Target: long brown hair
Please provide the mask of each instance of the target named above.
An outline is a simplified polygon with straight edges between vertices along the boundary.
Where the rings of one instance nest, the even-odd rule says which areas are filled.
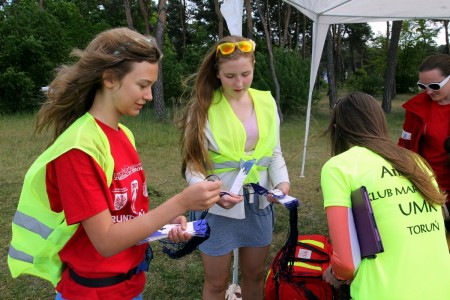
[[[239,59],[241,57],[248,57],[254,63],[255,59],[254,55],[254,51],[248,52],[241,52],[237,46],[232,54],[224,55],[216,50],[218,45],[228,42],[234,42],[245,41],[249,39],[238,36],[227,36],[218,41],[213,47],[211,47],[205,56],[197,72],[187,78],[186,82],[194,82],[189,101],[176,122],[181,130],[181,137],[182,167],[181,171],[183,177],[188,163],[191,170],[205,174],[207,169],[211,169],[211,163],[208,157],[208,153],[204,131],[206,125],[208,110],[213,100],[213,95],[215,90],[221,87],[221,81],[217,76],[220,64],[226,61]]]
[[[112,71],[119,81],[132,70],[132,63],[146,61],[150,63],[157,63],[162,58],[162,54],[158,48],[154,38],[144,36],[127,28],[115,28],[100,33],[91,41],[84,51],[77,49],[73,50],[71,55],[80,59],[73,64],[60,67],[54,79],[50,84],[47,94],[47,99],[38,112],[35,133],[53,126],[52,142],[76,120],[88,111],[92,106],[96,91],[102,86],[103,75],[106,70]]]
[[[376,153],[385,159],[406,178],[408,178],[422,194],[428,202],[441,205],[445,202],[445,195],[439,192],[432,183],[432,177],[421,167],[419,161],[431,169],[427,162],[417,154],[407,149],[400,147],[390,140],[388,132],[387,122],[383,111],[378,103],[372,96],[359,92],[354,92],[338,100],[332,112],[331,120],[328,128],[326,132],[330,135],[332,156],[336,155],[348,150],[353,145],[367,148]]]

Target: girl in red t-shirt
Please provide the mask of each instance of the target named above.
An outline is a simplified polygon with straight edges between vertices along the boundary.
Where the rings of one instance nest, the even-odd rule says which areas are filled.
[[[181,229],[172,229],[168,238],[175,242],[183,242],[191,237],[186,231],[186,218],[182,215],[188,210],[206,210],[219,200],[220,182],[203,182],[187,188],[151,211],[148,210],[147,184],[142,165],[129,132],[119,121],[123,115],[137,116],[145,104],[152,100],[152,87],[158,77],[158,64],[162,56],[154,40],[143,36],[127,28],[117,28],[100,33],[84,50],[73,52],[79,58],[78,62],[60,69],[48,90],[48,100],[38,112],[37,133],[48,127],[54,127],[52,144],[62,143],[57,138],[66,130],[82,117],[88,125],[78,129],[71,148],[46,165],[46,190],[52,211],[63,212],[68,224],[79,224],[75,233],[58,254],[66,267],[56,288],[58,299],[140,299],[145,283],[145,277],[138,267],[146,253],[147,245],[136,245],[141,241],[168,223],[179,223]],[[108,142],[98,141],[99,147],[109,148],[113,161],[112,178],[107,178],[107,166],[99,165],[97,157],[100,153],[92,153],[79,146],[84,139],[97,135],[106,137]]]

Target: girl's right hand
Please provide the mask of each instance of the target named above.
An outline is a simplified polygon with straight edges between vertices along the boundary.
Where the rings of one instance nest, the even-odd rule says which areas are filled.
[[[214,205],[220,199],[219,194],[221,192],[222,182],[220,181],[205,181],[203,182],[199,182],[188,187],[184,189],[181,193],[182,198],[187,210],[204,210],[208,209]]]

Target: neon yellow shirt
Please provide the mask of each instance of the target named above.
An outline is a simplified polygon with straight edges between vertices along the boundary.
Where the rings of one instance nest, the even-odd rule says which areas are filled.
[[[364,259],[356,272],[355,277],[351,285],[351,295],[354,300],[439,300],[450,299],[450,257],[445,236],[445,230],[441,208],[427,203],[410,182],[391,166],[388,162],[378,155],[365,148],[356,146],[341,154],[333,157],[322,167],[321,180],[325,207],[332,206],[342,206],[351,207],[350,193],[363,185],[368,189],[375,217],[384,247],[384,253],[378,254],[375,259]]]

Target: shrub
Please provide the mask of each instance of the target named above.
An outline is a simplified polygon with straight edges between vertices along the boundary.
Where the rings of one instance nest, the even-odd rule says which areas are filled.
[[[417,92],[417,88],[416,84],[417,80],[417,74],[413,73],[414,74],[407,74],[401,75],[397,74],[396,79],[396,89],[397,93],[409,93],[413,92],[413,93]]]
[[[25,72],[18,71],[14,68],[10,66],[4,73],[0,74],[0,114],[8,114],[29,111],[35,110],[37,103],[33,100],[37,97],[38,91],[33,82]]]
[[[378,76],[374,75],[370,75],[363,69],[358,69],[355,73],[350,76],[346,83],[347,89],[350,90],[360,91],[374,96],[378,96],[381,95],[384,87],[383,79]]]
[[[280,86],[280,107],[283,114],[294,115],[304,113],[307,107],[309,87],[310,67],[310,61],[302,59],[299,53],[291,50],[273,48],[274,60],[277,78]],[[275,86],[273,81],[268,58],[267,51],[262,51],[256,53],[255,77],[252,85],[256,88],[264,90],[270,90],[275,98]],[[314,92],[313,97],[315,103],[318,99],[318,95]]]

